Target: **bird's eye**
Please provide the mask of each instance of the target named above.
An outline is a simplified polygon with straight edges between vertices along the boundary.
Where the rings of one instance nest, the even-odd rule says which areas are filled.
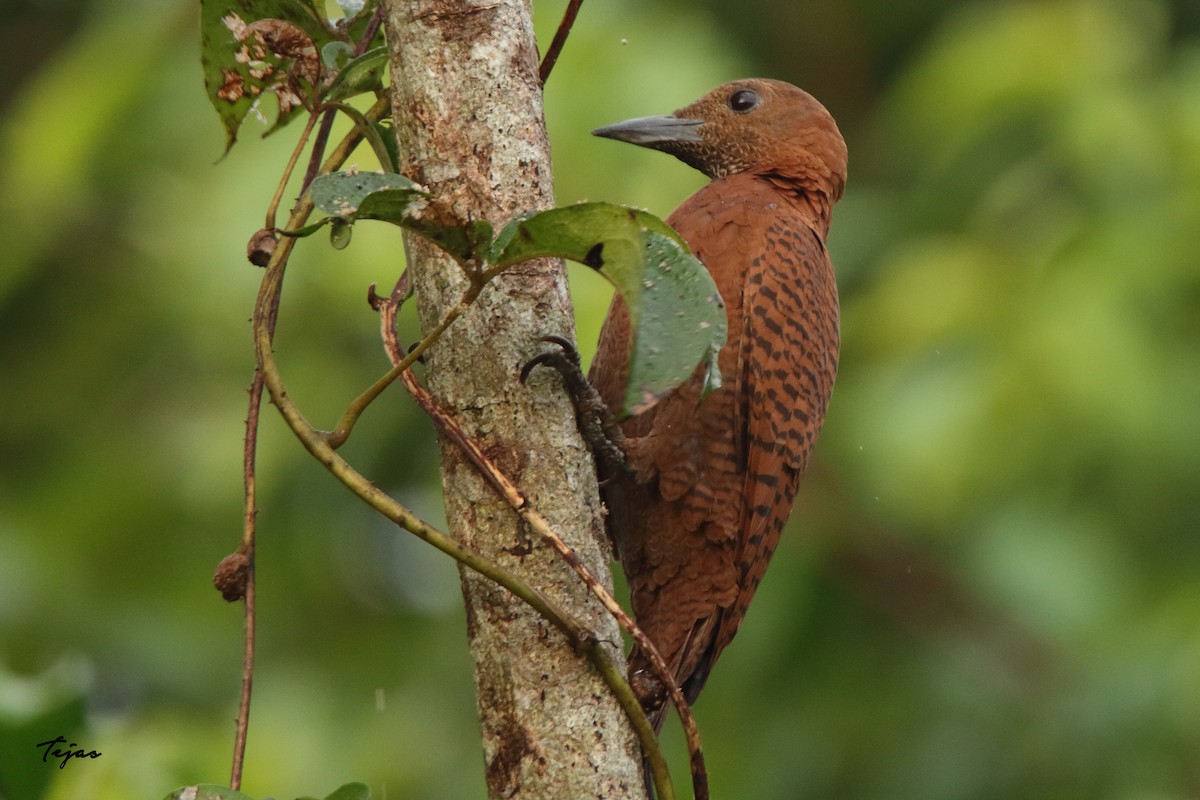
[[[755,108],[760,103],[760,98],[758,94],[752,90],[747,89],[743,89],[733,93],[728,100],[728,104],[732,111],[736,113],[747,113]]]

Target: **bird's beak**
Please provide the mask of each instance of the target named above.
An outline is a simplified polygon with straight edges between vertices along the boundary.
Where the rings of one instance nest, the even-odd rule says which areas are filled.
[[[671,143],[703,141],[697,130],[704,121],[668,116],[652,116],[628,120],[594,130],[593,135],[622,141],[650,148]]]

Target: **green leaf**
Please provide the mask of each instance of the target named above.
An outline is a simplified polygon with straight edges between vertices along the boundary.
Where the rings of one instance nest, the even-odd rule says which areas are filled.
[[[323,98],[328,102],[333,102],[378,89],[382,84],[382,77],[387,65],[388,52],[386,47],[380,47],[368,51],[346,64],[339,72]]]
[[[343,785],[327,796],[324,800],[370,800],[371,794],[369,787],[362,783],[355,782]]]
[[[255,800],[250,796],[218,784],[201,784],[179,788],[167,796],[164,800]]]
[[[268,133],[287,123],[297,108],[309,100],[320,75],[319,49],[342,37],[330,25],[313,0],[201,0],[201,55],[207,93],[226,130],[226,152],[235,143],[239,129],[247,114],[267,94],[275,94],[278,102],[276,120]]]
[[[399,169],[399,145],[390,119],[386,118],[374,124],[376,131],[376,140],[383,143],[387,158],[386,162],[381,161],[381,165],[386,169],[394,172]]]
[[[688,250],[678,233],[657,217],[638,210],[606,203],[586,203],[542,212],[513,220],[501,231],[493,246],[491,262],[499,268],[538,257],[563,257],[595,268],[612,283],[629,308],[633,337],[629,379],[623,403],[623,415],[640,413],[655,404],[663,395],[689,378],[703,362],[705,395],[721,385],[717,356],[727,337],[727,317],[724,304],[707,270]]]

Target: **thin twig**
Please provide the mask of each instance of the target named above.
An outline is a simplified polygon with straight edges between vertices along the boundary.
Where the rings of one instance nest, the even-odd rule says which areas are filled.
[[[233,789],[239,789],[243,772],[251,702],[254,667],[256,621],[255,540],[257,508],[256,501],[256,448],[262,395],[266,379],[260,360],[251,384],[243,451],[244,507],[242,541],[236,554],[245,559],[244,618],[244,638],[242,680],[235,731],[230,784]],[[279,291],[264,303],[260,295],[254,318],[257,335],[260,326],[268,349],[273,339],[279,310]],[[278,288],[295,240],[285,236],[268,261],[264,282],[269,274]],[[355,130],[351,132],[339,145],[329,160],[337,165],[343,162],[362,138]],[[293,153],[272,203],[273,210],[268,214],[268,227],[274,227],[274,208],[278,203],[289,176],[298,160],[300,146]],[[291,215],[292,220],[305,220],[312,211],[312,202],[303,197],[296,203]],[[367,113],[369,118],[380,119],[391,109],[387,98],[379,100]],[[312,116],[301,138],[306,140],[316,118]]]
[[[242,550],[249,560],[244,598],[244,629],[242,678],[235,732],[234,750],[231,770],[230,787],[235,790],[240,789],[244,763],[253,683],[256,634],[256,594],[254,572],[254,546],[252,544]]]
[[[353,51],[353,57],[357,57],[363,55],[370,46],[371,41],[373,40],[383,22],[384,12],[384,7],[381,5],[376,7],[373,15],[367,26],[361,39],[357,42]]]
[[[657,649],[572,549],[553,530],[548,522],[483,452],[476,441],[466,434],[453,416],[443,409],[409,369],[401,375],[401,381],[442,432],[448,435],[500,495],[567,563],[592,593],[647,654],[652,666],[670,693],[678,711],[685,733],[693,766],[695,800],[707,800],[708,794],[706,771],[698,729],[687,702]],[[405,362],[404,352],[395,334],[395,319],[399,304],[397,297],[401,286],[399,281],[392,298],[381,305],[381,327],[386,348],[394,364]],[[658,769],[665,766],[653,726],[648,724],[643,731],[637,719],[631,719],[652,769],[657,787],[663,774]]]
[[[323,156],[336,115],[336,110],[331,108],[324,113],[313,147],[309,163],[300,191],[302,196],[318,174]]]
[[[461,301],[449,310],[437,326],[433,329],[413,348],[383,376],[354,400],[340,418],[335,428],[325,434],[327,443],[336,450],[347,440],[360,416],[371,403],[398,377],[408,370],[441,335],[474,301],[483,285],[472,283]]]
[[[236,722],[234,748],[231,770],[230,787],[236,790],[240,789],[248,730],[254,668],[256,607],[255,594],[255,566],[254,562],[256,519],[256,446],[263,388],[263,377],[261,371],[256,369],[250,392],[243,451],[244,499],[243,539],[239,551],[246,560],[244,603],[244,632],[242,680]]]
[[[540,65],[539,72],[540,83],[544,86],[559,57],[569,35],[583,0],[570,0],[563,17],[552,41]]]
[[[315,125],[317,118],[317,114],[310,114],[304,128],[284,170],[282,176],[266,212],[265,228],[269,230],[275,230],[277,210],[301,154]]]
[[[398,168],[393,159],[392,155],[388,150],[379,131],[372,125],[368,124],[360,111],[347,103],[330,103],[329,107],[342,111],[361,129],[382,169],[388,172],[396,172]]]

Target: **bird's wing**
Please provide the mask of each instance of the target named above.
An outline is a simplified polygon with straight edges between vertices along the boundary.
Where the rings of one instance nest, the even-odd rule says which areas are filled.
[[[712,274],[736,326],[718,360],[727,384],[702,401],[702,369],[647,411],[623,423],[628,457],[634,480],[618,479],[605,488],[609,528],[627,575],[638,621],[684,678],[711,643],[717,609],[731,605],[738,592],[735,562],[743,483],[741,458],[734,432],[740,428],[735,379],[740,327],[741,277],[745,270],[744,235],[755,211],[729,195],[726,182],[718,180],[687,200],[669,219]],[[615,410],[626,382],[629,353],[629,319],[624,307],[616,300],[603,327],[590,378],[609,407]]]
[[[775,550],[825,415],[836,373],[839,346],[838,299],[832,266],[820,236],[802,217],[778,217],[765,234],[763,252],[747,275],[743,298],[743,330],[738,368],[739,396],[745,412],[744,450],[745,465],[740,543],[737,557],[739,596],[718,629],[713,657],[732,639]]]

